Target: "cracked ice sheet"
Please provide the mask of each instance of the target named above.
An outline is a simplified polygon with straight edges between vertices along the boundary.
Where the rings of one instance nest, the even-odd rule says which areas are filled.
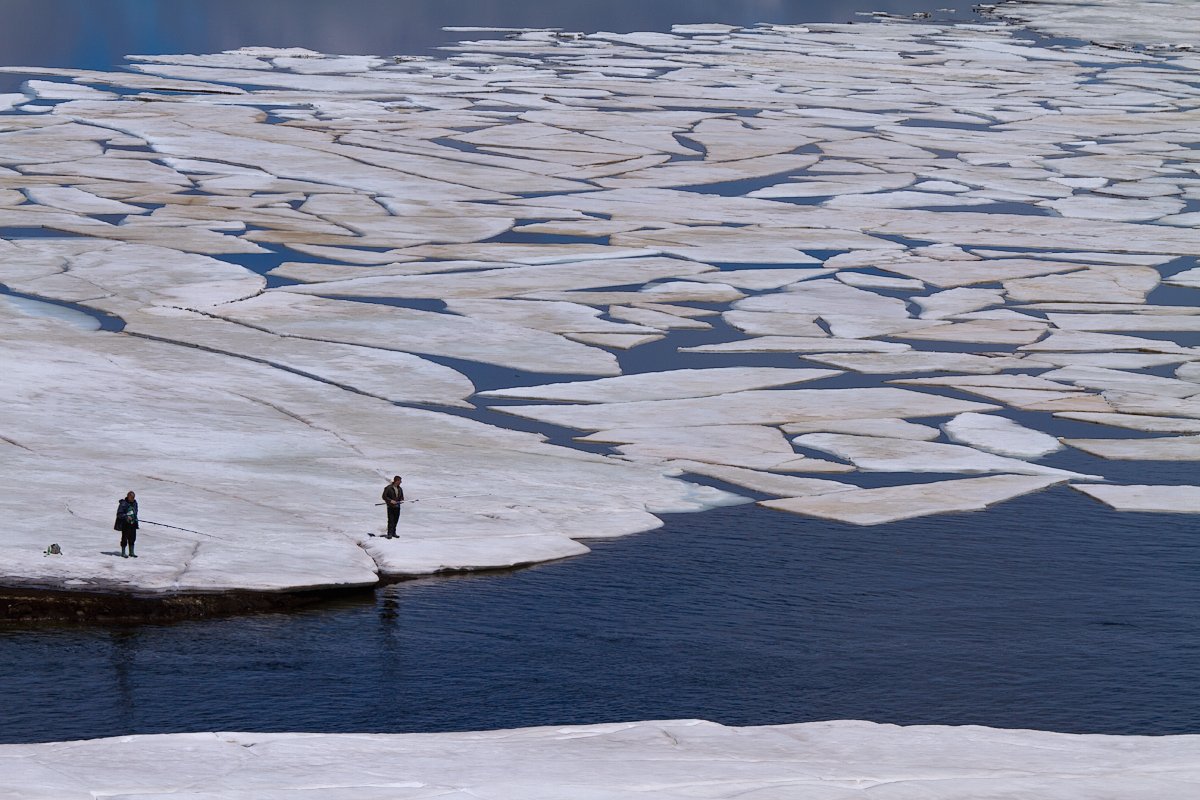
[[[545,444],[536,435],[512,432],[444,414],[403,408],[265,366],[189,348],[120,335],[76,331],[56,321],[6,315],[1,346],[7,369],[3,390],[10,435],[0,467],[9,481],[30,480],[47,493],[31,526],[13,534],[0,549],[4,584],[80,588],[166,592],[236,589],[281,590],[374,583],[376,568],[410,575],[430,564],[428,546],[408,564],[401,550],[377,565],[357,545],[383,522],[373,505],[382,481],[379,463],[398,461],[418,476],[409,487],[413,500],[426,494],[440,514],[432,531],[424,530],[416,513],[411,538],[445,538],[450,530],[463,561],[440,566],[468,567],[498,559],[492,539],[541,532],[542,536],[507,541],[506,558],[516,564],[564,555],[565,541],[547,551],[548,537],[575,530],[590,535],[619,535],[658,526],[652,513],[694,510],[737,500],[727,493],[662,477],[663,470]],[[131,488],[138,492],[145,517],[201,532],[197,534],[145,526],[137,572],[105,553],[114,550],[111,522],[115,499]],[[41,560],[46,529],[69,532],[68,553],[60,560]],[[109,475],[78,493],[62,483],[82,469]],[[439,507],[433,498],[461,493],[467,485],[480,496]],[[311,506],[313,496],[340,496],[348,501],[327,511]],[[51,407],[26,401],[49,392],[56,398]],[[472,557],[464,540],[477,535],[480,552]],[[27,518],[10,497],[3,511]],[[113,374],[121,376],[121,396],[112,397]],[[508,474],[521,473],[520,486],[509,486]]]
[[[1099,480],[1104,478],[1024,462],[1016,459],[994,455],[964,446],[921,441],[827,433],[813,433],[797,437],[792,442],[801,447],[814,449],[846,459],[865,471],[888,472],[985,473],[989,472]]]
[[[64,256],[60,267],[25,279],[8,278],[5,283],[16,290],[67,301],[86,300],[88,305],[118,315],[138,310],[148,305],[171,305],[203,308],[257,295],[265,286],[265,279],[245,268],[206,256],[150,245],[114,243],[93,240],[86,243],[90,250]],[[78,242],[82,248],[84,240],[64,240]],[[50,242],[65,241],[49,239],[40,241]]]
[[[324,299],[286,292],[268,292],[257,297],[213,308],[213,313],[225,319],[264,329],[279,335],[479,361],[534,372],[599,375],[620,375],[620,368],[614,356],[602,350],[572,341],[559,335],[511,324],[378,304]]]
[[[1065,482],[1066,478],[1056,477],[1013,475],[997,475],[981,478],[963,479],[834,493],[817,496],[761,501],[759,505],[778,510],[866,526],[936,514],[982,510],[992,505]]]
[[[494,390],[478,393],[482,397],[516,398],[584,403],[604,403],[671,399],[707,396],[800,383],[841,374],[838,370],[737,367],[724,368],[667,370],[591,380]]]
[[[285,338],[264,331],[189,311],[159,306],[125,314],[127,332],[195,346],[271,363],[394,402],[470,407],[465,399],[475,391],[469,378],[454,370],[407,353],[373,347],[340,344],[300,338]]]
[[[480,731],[412,734],[209,733],[128,736],[79,742],[3,745],[0,752],[13,794],[27,800],[91,800],[99,796],[223,800],[253,796],[257,800],[419,800],[481,798],[536,800],[629,800],[634,797],[667,800],[803,797],[818,800],[848,800],[867,791],[940,800],[987,796],[999,800],[1040,796],[1071,800],[1110,796],[1141,800],[1194,795],[1200,774],[1195,765],[1196,735],[1138,736],[1079,735],[973,727],[923,726],[904,727],[861,721],[829,721],[758,727],[731,727],[696,719]]]

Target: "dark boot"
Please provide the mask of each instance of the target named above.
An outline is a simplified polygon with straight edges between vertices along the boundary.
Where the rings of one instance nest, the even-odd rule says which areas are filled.
[[[126,555],[125,547],[123,545],[121,548],[121,558],[125,558],[129,557]]]

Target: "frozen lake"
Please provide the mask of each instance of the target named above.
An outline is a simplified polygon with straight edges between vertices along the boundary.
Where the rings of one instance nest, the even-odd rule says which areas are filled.
[[[1195,731],[1200,713],[1200,660],[1195,658],[1200,602],[1194,579],[1200,564],[1193,517],[1117,512],[1063,485],[976,514],[945,514],[867,528],[738,506],[694,514],[665,514],[666,528],[621,540],[588,542],[592,555],[515,572],[405,582],[306,611],[160,625],[79,627],[48,625],[0,628],[0,740],[19,742],[197,730],[406,732],[698,717],[736,726],[849,718],[896,723],[970,724],[1076,732],[1163,734]],[[570,30],[662,31],[677,23],[846,21],[862,10],[935,11],[936,3],[705,3],[701,2],[573,4],[406,3],[404,19],[380,25],[381,3],[203,3],[173,3],[171,17],[154,15],[154,3],[14,3],[0,45],[5,62],[108,69],[126,53],[210,52],[252,44],[308,47],[332,53],[415,53],[472,34],[443,33],[443,25],[555,26]],[[614,358],[626,375],[672,367],[796,366],[795,353],[675,353],[675,347],[725,343],[732,329],[723,324],[706,333],[678,333]],[[1159,461],[1105,461],[1076,448],[1043,458],[1041,467],[1102,475],[1117,483],[1178,484],[1191,466]],[[480,390],[549,382],[556,376],[443,356],[433,363],[461,370]],[[556,427],[552,405],[544,418],[510,419],[487,409],[461,414],[565,441],[581,431]],[[1094,436],[1096,427],[1038,411],[1012,411],[1008,417],[1057,436]],[[905,281],[873,271],[850,274],[879,290],[872,307],[885,309]],[[1195,288],[1157,287],[1144,299],[1153,304],[1194,306]],[[1053,214],[1004,195],[1028,188],[1014,183],[991,195],[986,210],[1013,211],[1003,201],[1050,219]],[[876,387],[876,375],[849,372],[828,378],[821,388]],[[968,338],[954,344],[914,345],[943,353],[993,351]],[[908,479],[868,470],[855,478],[861,488],[892,485]],[[1182,273],[1196,263],[1164,245],[1164,274]],[[419,310],[444,307],[433,293],[393,304]],[[1177,364],[1168,360],[1139,376],[1171,381]],[[1169,338],[1182,347],[1195,347],[1197,334],[1192,327]],[[1125,375],[1065,378],[1118,383]],[[253,255],[224,258],[259,270]],[[12,90],[23,78],[5,75],[0,90]],[[521,233],[505,234],[492,242],[519,244]],[[744,186],[724,186],[712,194],[743,194]],[[1195,211],[1195,193],[1178,210]],[[272,276],[271,288],[297,282]],[[1149,219],[1171,210],[1152,205]],[[922,469],[925,478],[954,477]],[[1136,435],[1108,430],[1114,440]]]

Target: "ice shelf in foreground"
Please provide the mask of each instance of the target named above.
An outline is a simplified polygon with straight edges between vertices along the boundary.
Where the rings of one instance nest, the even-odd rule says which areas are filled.
[[[652,798],[656,800],[783,800],[849,800],[866,796],[891,800],[1024,800],[1053,797],[1057,800],[1157,800],[1200,796],[1200,735],[1132,736],[1079,735],[979,727],[899,726],[859,721],[835,721],[736,728],[697,719],[427,734],[205,733],[130,736],[84,741],[0,746],[7,793],[23,800],[92,800],[99,797],[169,800],[317,800],[433,800],[437,798],[537,800]]]

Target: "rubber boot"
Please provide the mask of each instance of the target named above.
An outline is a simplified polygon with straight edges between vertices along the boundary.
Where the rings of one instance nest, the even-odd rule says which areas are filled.
[[[126,558],[128,557],[124,546],[122,546],[121,549],[121,556],[122,558]]]
[[[129,556],[133,558],[137,558],[138,557],[134,552],[133,546],[131,545],[129,549]]]

